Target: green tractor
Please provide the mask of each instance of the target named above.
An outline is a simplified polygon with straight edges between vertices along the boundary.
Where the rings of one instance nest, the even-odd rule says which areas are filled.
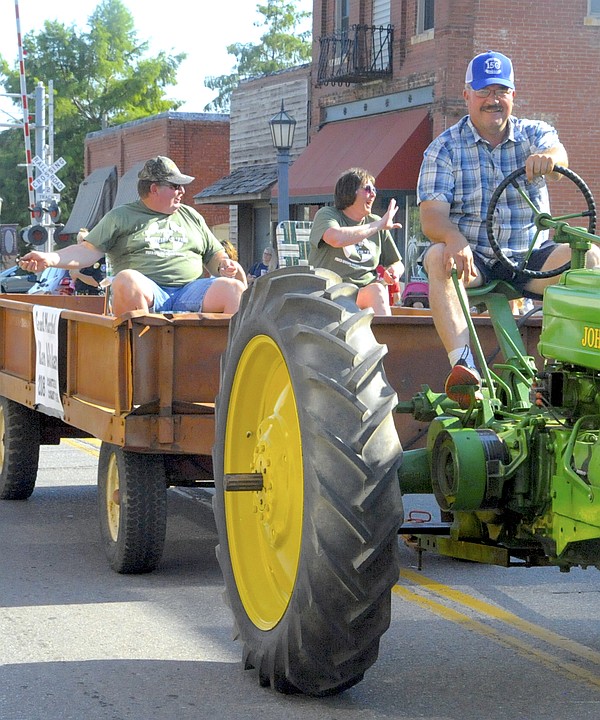
[[[400,403],[386,378],[382,362],[387,349],[376,341],[371,328],[372,312],[357,310],[354,287],[305,266],[269,273],[254,284],[230,324],[228,347],[222,359],[220,390],[216,405],[216,442],[213,456],[216,486],[214,507],[219,539],[218,554],[246,668],[256,670],[260,684],[286,693],[299,692],[320,696],[337,693],[359,682],[377,657],[380,638],[390,624],[391,590],[398,577],[398,533],[416,532],[403,526],[402,493],[434,493],[446,523],[418,525],[417,546],[462,559],[503,565],[600,567],[600,271],[583,269],[586,250],[595,242],[595,202],[585,183],[571,171],[558,168],[583,194],[584,210],[558,219],[534,210],[538,232],[551,228],[555,241],[571,244],[572,266],[556,269],[561,279],[545,291],[539,351],[546,360],[542,369],[527,355],[508,301],[517,294],[504,281],[475,290],[469,304],[488,308],[503,360],[487,367],[467,306],[463,308],[482,370],[483,383],[467,410],[426,386],[409,401]],[[428,424],[426,447],[402,452],[394,422],[394,412],[408,413]],[[493,235],[497,201],[505,190],[520,192],[529,203],[521,169],[507,177],[494,193],[488,215],[488,238],[500,262],[514,269]],[[584,217],[588,228],[571,227],[570,219]],[[527,269],[526,262],[519,269],[536,277],[545,276]]]

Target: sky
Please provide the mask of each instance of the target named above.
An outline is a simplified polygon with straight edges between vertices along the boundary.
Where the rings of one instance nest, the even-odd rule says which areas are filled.
[[[230,74],[236,59],[227,53],[226,47],[234,42],[255,43],[264,32],[264,28],[255,27],[253,23],[263,18],[256,9],[258,3],[254,0],[200,0],[194,3],[170,2],[153,3],[148,0],[122,0],[133,16],[138,39],[149,43],[150,54],[156,54],[161,50],[171,54],[185,52],[188,57],[180,66],[177,85],[167,91],[167,97],[185,102],[178,111],[187,112],[203,112],[205,106],[217,93],[204,87],[204,77]],[[99,4],[99,0],[18,0],[21,36],[39,31],[46,20],[57,20],[67,26],[72,24],[87,32],[87,20]],[[18,58],[17,26],[15,0],[0,0],[0,54],[12,65]],[[5,97],[0,97],[0,123],[11,122],[6,110],[15,111]],[[312,11],[312,0],[296,0],[298,10]],[[28,95],[35,89],[27,86]],[[20,119],[19,110],[17,106],[16,115]]]

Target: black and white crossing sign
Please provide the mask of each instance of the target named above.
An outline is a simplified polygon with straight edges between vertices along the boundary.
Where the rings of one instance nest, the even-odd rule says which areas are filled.
[[[33,180],[32,185],[34,189],[39,190],[48,180],[52,184],[57,191],[61,192],[65,187],[64,183],[56,176],[56,172],[66,165],[64,158],[60,157],[51,165],[46,164],[37,154],[32,160],[33,165],[38,169],[38,176]]]

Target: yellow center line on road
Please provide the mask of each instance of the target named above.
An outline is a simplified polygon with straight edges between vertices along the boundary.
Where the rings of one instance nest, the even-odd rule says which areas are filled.
[[[436,601],[418,594],[404,587],[396,585],[393,590],[395,594],[407,601],[414,603],[445,619],[460,625],[499,644],[516,650],[528,659],[532,659],[542,664],[558,674],[566,675],[575,680],[600,689],[600,677],[595,673],[543,650],[534,647],[519,638],[505,634],[481,622]]]
[[[62,441],[66,444],[70,445],[75,448],[83,451],[97,458],[99,454],[99,447],[95,447],[95,445],[100,443],[100,441],[93,438],[85,440],[79,439],[63,438]]]
[[[510,612],[484,601],[479,600],[467,594],[445,585],[412,570],[405,569],[400,571],[400,576],[436,594],[483,614],[505,623],[524,633],[535,637],[553,646],[557,647],[585,660],[600,665],[600,652],[595,651],[575,641],[522,619]]]

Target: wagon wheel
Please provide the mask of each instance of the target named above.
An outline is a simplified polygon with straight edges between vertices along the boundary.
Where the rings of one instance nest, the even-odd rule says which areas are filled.
[[[397,531],[401,522],[402,508],[397,471],[402,453],[391,414],[398,400],[387,382],[382,363],[386,348],[376,343],[370,327],[371,314],[354,305],[355,289],[345,283],[327,287],[327,281],[307,268],[295,267],[267,274],[254,283],[231,322],[228,346],[221,365],[221,386],[216,405],[216,437],[214,459],[216,490],[214,508],[220,544],[217,553],[224,577],[227,597],[241,638],[246,669],[257,668],[259,683],[282,692],[301,692],[318,696],[339,692],[359,682],[377,657],[380,638],[390,622],[391,589],[398,577]]]
[[[567,263],[557,268],[544,271],[535,271],[527,268],[527,256],[520,265],[507,257],[496,239],[494,232],[494,218],[499,199],[508,186],[512,185],[522,196],[531,207],[536,221],[543,215],[535,207],[527,195],[525,189],[516,181],[526,174],[524,167],[511,173],[498,185],[491,198],[486,219],[486,227],[488,240],[496,256],[503,266],[512,272],[517,272],[525,277],[541,279],[556,276],[569,269],[571,263]],[[574,183],[581,193],[587,206],[586,210],[564,216],[551,218],[555,221],[571,219],[579,217],[588,219],[588,233],[594,233],[596,224],[596,205],[591,191],[585,182],[574,172],[561,166],[555,166],[554,171],[564,176]],[[539,234],[543,228],[539,228],[533,239],[533,245]]]
[[[112,569],[120,573],[141,573],[153,571],[162,556],[166,531],[167,485],[162,455],[134,453],[108,443],[101,444],[98,468],[98,496],[101,536],[105,551]]]
[[[34,489],[38,470],[41,439],[40,432],[40,417],[37,412],[19,403],[10,400],[5,397],[0,397],[0,499],[9,500],[23,500],[29,498]]]

